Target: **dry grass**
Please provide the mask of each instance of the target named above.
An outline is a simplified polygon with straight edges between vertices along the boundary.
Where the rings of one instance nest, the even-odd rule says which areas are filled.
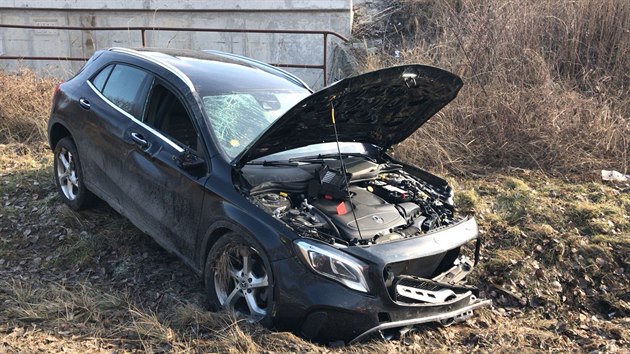
[[[0,144],[15,142],[30,143],[46,140],[47,124],[54,86],[58,81],[52,78],[42,78],[37,76],[33,70],[23,69],[15,73],[5,73],[0,70]]]
[[[79,327],[92,327],[96,336],[104,323],[108,323],[107,318],[114,314],[114,310],[123,304],[121,300],[110,294],[103,293],[84,284],[80,284],[70,287],[59,284],[51,284],[29,283],[15,279],[9,281],[3,280],[0,285],[11,292],[13,301],[6,301],[5,314],[10,317],[23,322],[52,321],[67,330]]]
[[[457,202],[478,218],[484,237],[483,258],[471,281],[482,288],[483,296],[494,300],[495,308],[482,310],[464,324],[443,328],[429,325],[409,334],[401,341],[377,341],[335,349],[315,345],[289,333],[277,333],[238,320],[231,315],[208,312],[202,283],[184,264],[168,254],[103,203],[90,211],[75,213],[63,206],[52,183],[50,152],[20,144],[0,145],[0,348],[0,352],[217,352],[336,352],[358,353],[421,352],[429,349],[443,352],[500,351],[623,351],[630,343],[628,320],[630,306],[627,256],[630,252],[630,198],[627,187],[618,188],[597,183],[569,183],[532,173],[512,171],[510,176],[490,174],[478,179],[457,178]]]
[[[416,162],[431,168],[462,172],[484,171],[488,168],[522,167],[558,174],[588,175],[599,169],[610,168],[629,173],[630,166],[630,2],[623,0],[579,0],[568,2],[553,1],[473,0],[442,1],[426,0],[407,0],[391,3],[390,15],[380,17],[380,31],[374,31],[377,24],[371,23],[369,33],[358,29],[357,36],[378,33],[381,50],[362,55],[362,71],[403,63],[423,63],[442,67],[463,77],[466,85],[456,100],[422,129],[396,149],[401,156],[413,156]],[[397,49],[401,55],[397,58],[393,55]]]

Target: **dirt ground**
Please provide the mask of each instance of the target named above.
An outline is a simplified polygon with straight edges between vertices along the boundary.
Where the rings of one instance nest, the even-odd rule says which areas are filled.
[[[395,341],[375,341],[339,348],[314,345],[288,333],[278,333],[239,321],[227,314],[216,314],[206,311],[202,282],[181,262],[167,253],[104,203],[84,212],[75,213],[63,205],[54,188],[51,155],[44,145],[0,144],[0,348],[0,352],[221,352],[387,352],[406,351],[491,352],[538,351],[622,352],[629,350],[630,332],[628,281],[630,232],[630,187],[590,183],[575,184],[551,179],[524,171],[514,171],[512,176],[493,176],[454,182],[459,193],[458,202],[462,210],[477,215],[485,240],[481,265],[472,281],[480,286],[485,296],[494,299],[494,307],[476,312],[475,317],[464,324],[443,327],[427,325]]]

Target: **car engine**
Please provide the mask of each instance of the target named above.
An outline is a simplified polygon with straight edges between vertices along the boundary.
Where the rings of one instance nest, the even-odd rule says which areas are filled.
[[[380,243],[417,236],[456,222],[453,218],[452,191],[448,185],[436,186],[429,183],[404,171],[401,165],[386,163],[378,163],[362,158],[348,158],[346,162],[346,175],[344,176],[339,160],[322,160],[320,164],[307,164],[285,169],[287,182],[262,182],[251,188],[247,193],[251,201],[304,237],[312,237],[332,243],[340,243],[350,245]],[[260,177],[255,171],[248,171],[250,179],[259,181]],[[303,180],[304,175],[311,176],[308,180]],[[292,170],[302,170],[293,174]]]

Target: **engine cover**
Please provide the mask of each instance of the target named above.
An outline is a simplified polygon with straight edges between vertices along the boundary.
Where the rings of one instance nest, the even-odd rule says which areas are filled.
[[[350,190],[357,222],[355,222],[354,216],[348,202],[346,202],[347,207],[345,214],[339,214],[337,208],[342,201],[337,200],[317,199],[311,204],[328,216],[339,230],[342,235],[349,241],[364,240],[371,240],[378,234],[382,235],[390,233],[393,229],[407,224],[406,220],[402,217],[395,205],[387,203],[386,201],[374,194],[362,188],[356,187],[351,187]]]

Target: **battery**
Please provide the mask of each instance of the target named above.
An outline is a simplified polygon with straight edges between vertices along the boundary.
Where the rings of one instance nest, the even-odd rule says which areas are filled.
[[[412,200],[410,193],[400,188],[387,184],[372,184],[370,186],[374,194],[375,194],[382,198],[386,201],[390,203],[397,203],[408,202]]]

